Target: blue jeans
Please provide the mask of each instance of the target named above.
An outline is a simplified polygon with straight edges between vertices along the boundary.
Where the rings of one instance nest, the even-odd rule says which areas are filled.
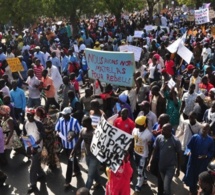
[[[98,184],[100,181],[100,177],[98,169],[100,164],[100,163],[96,157],[92,154],[88,154],[90,155],[86,155],[86,161],[88,168],[88,176],[86,184],[86,187],[90,190],[93,183],[94,179]]]
[[[32,99],[34,98],[29,98],[28,101],[28,107],[31,108],[35,108],[41,105],[41,101],[40,98]]]
[[[173,166],[169,166],[171,167],[167,167],[164,169],[159,169],[160,174],[163,181],[164,189],[164,195],[171,195],[171,187],[172,179],[174,175],[175,171],[175,167]]]

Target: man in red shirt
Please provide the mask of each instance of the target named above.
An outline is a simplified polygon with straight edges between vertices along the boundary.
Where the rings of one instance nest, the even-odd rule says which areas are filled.
[[[114,122],[114,126],[125,132],[129,134],[132,134],[132,132],[135,126],[135,124],[128,116],[128,110],[129,109],[125,108],[121,110],[121,117],[118,117]]]
[[[199,85],[199,91],[205,95],[207,96],[210,90],[211,89],[215,87],[210,83],[209,84],[208,77],[207,76],[203,76],[200,84]]]
[[[166,71],[169,75],[174,76],[175,72],[174,70],[175,64],[174,66],[174,61],[170,59],[170,54],[169,53],[165,55],[166,59],[165,63],[165,67]]]

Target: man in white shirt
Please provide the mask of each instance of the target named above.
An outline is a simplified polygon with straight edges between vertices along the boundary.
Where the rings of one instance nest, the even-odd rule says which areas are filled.
[[[153,130],[153,126],[157,123],[157,116],[151,111],[150,110],[151,105],[150,104],[148,101],[143,101],[140,105],[139,103],[140,109],[141,111],[139,112],[138,117],[141,116],[146,116],[147,118],[147,125],[149,130],[151,131]]]
[[[202,51],[202,55],[201,53],[203,64],[205,64],[207,60],[208,60],[210,55],[211,55],[212,51],[211,53],[211,48],[210,48],[208,43],[207,42],[204,46],[203,50]]]
[[[195,90],[195,84],[191,84],[189,88],[189,91],[185,93],[184,94],[182,98],[182,104],[180,110],[181,115],[183,112],[183,117],[184,119],[188,119],[188,115],[193,111],[197,96],[197,93],[193,90]]]
[[[163,14],[161,18],[161,25],[163,26],[167,26],[167,17],[166,19],[165,14]]]
[[[43,47],[42,50],[44,54],[45,63],[46,61],[47,63],[47,61],[51,56],[47,51],[46,47]]]
[[[27,119],[24,125],[23,126],[23,134],[26,136],[30,136],[34,139],[36,147],[30,146],[28,147],[31,147],[31,158],[30,177],[30,187],[28,190],[28,194],[30,194],[38,189],[36,185],[37,181],[43,179],[41,178],[45,176],[45,174],[41,167],[41,153],[43,145],[43,138],[45,137],[45,133],[43,125],[41,122],[35,120],[34,118],[35,112],[33,108],[27,110]]]
[[[35,108],[41,105],[40,94],[39,85],[40,87],[40,82],[36,76],[35,77],[33,69],[29,69],[28,72],[28,76],[27,80],[22,84],[26,84],[28,87],[29,92],[28,107],[30,108],[34,108],[35,106]]]
[[[58,69],[56,66],[53,66],[51,60],[48,60],[46,63],[46,64],[48,71],[48,76],[52,78],[55,89],[55,98],[57,102],[58,99],[58,95],[57,93],[63,83],[62,78]]]
[[[6,58],[14,58],[16,56],[12,53],[11,48],[9,48],[7,49]]]
[[[185,120],[183,120],[183,117],[180,118],[181,120],[180,132],[175,136],[178,138],[182,137],[181,138],[182,152],[184,154],[183,159],[182,166],[181,168],[184,173],[186,173],[186,167],[188,160],[188,154],[186,154],[186,150],[187,146],[191,139],[194,134],[196,134],[200,133],[201,129],[201,125],[196,119],[197,116],[195,112],[191,112],[189,115],[189,119]]]
[[[145,116],[140,116],[135,119],[136,128],[134,128],[132,134],[134,138],[134,158],[137,168],[138,173],[137,182],[135,189],[135,192],[139,192],[141,191],[141,187],[143,184],[147,179],[146,175],[144,171],[145,164],[149,153],[148,144],[151,141],[152,137],[152,133],[147,128],[147,117]]]
[[[9,88],[5,85],[5,80],[4,79],[0,79],[0,90],[3,94],[3,96],[9,96],[10,98],[10,92]]]

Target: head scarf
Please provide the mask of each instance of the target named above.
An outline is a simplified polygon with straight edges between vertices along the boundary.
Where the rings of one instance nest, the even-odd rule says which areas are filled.
[[[3,106],[0,106],[0,115],[9,115],[10,113],[10,107],[5,105],[1,105]]]

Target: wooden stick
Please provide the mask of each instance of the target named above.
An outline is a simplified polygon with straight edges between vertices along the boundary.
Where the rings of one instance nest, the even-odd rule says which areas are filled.
[[[19,77],[23,80],[23,78],[19,70],[18,73]]]

